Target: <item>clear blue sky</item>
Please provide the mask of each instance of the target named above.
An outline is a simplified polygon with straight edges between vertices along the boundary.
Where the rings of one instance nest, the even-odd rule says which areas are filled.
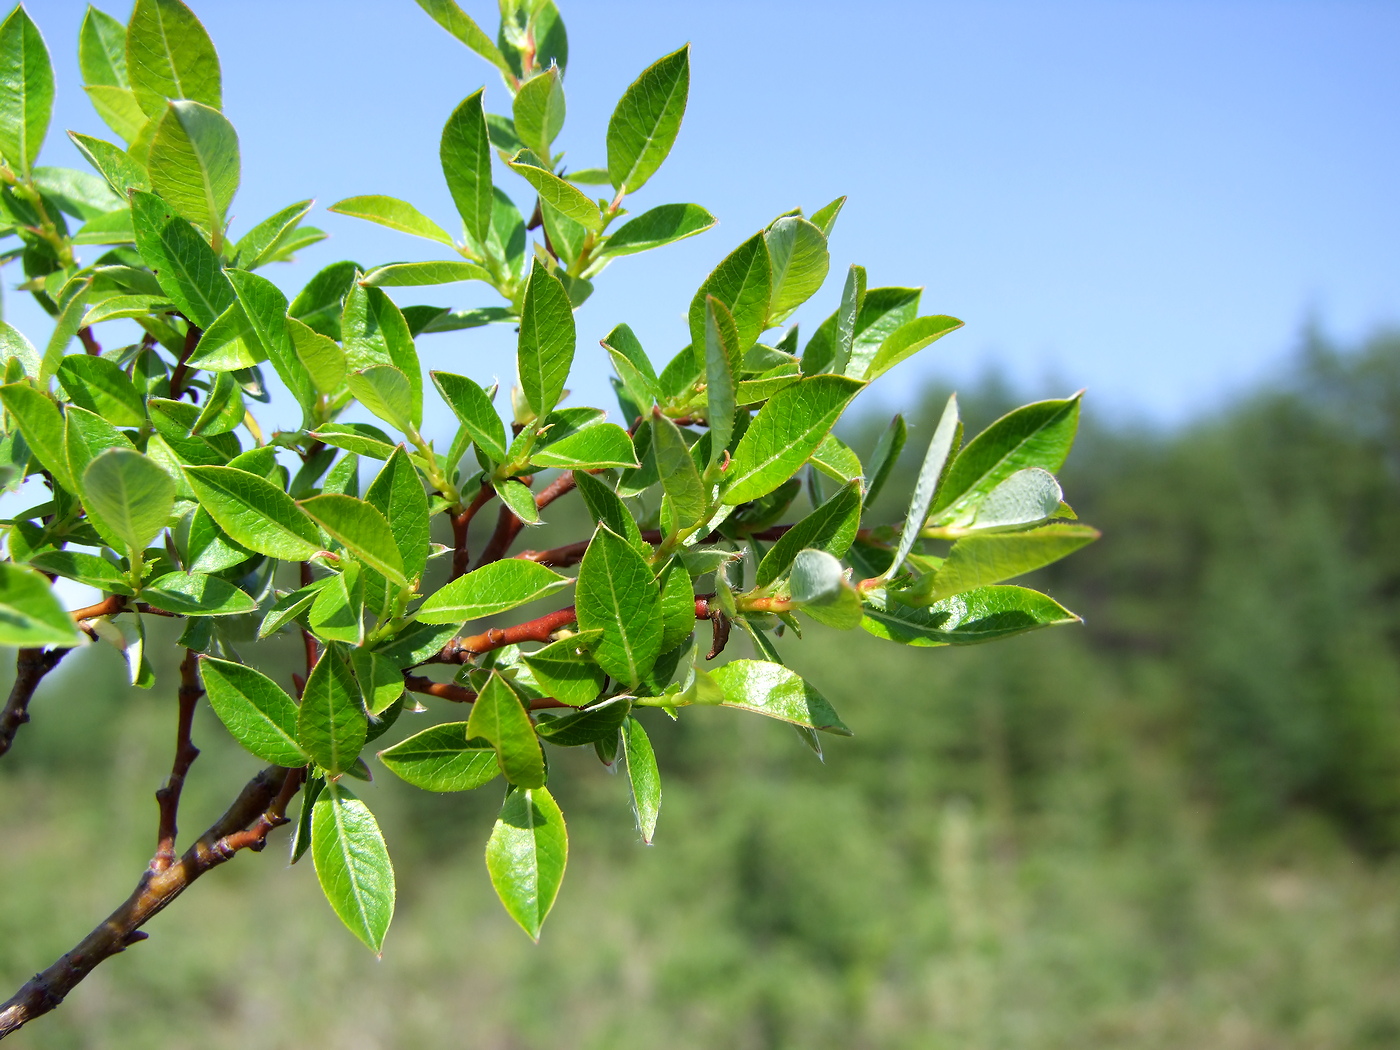
[[[1099,410],[1142,411],[1159,420],[1181,420],[1284,362],[1306,316],[1348,340],[1400,319],[1400,3],[1119,1],[1115,2],[627,2],[561,0],[571,39],[567,125],[559,143],[575,167],[602,164],[605,122],[619,93],[646,64],[688,40],[694,45],[691,105],[674,154],[632,206],[695,200],[719,216],[722,226],[698,239],[614,264],[580,314],[580,364],[602,360],[595,341],[617,321],[629,321],[659,362],[686,340],[683,315],[692,292],[718,258],[780,211],[851,195],[834,237],[832,284],[799,316],[808,326],[831,310],[847,263],[866,264],[873,284],[925,284],[925,311],[960,315],[969,326],[879,381],[880,398],[895,405],[926,375],[966,380],[994,362],[1028,386],[1088,387]],[[226,111],[242,136],[244,163],[235,234],[286,203],[314,195],[322,206],[348,195],[379,191],[408,199],[452,229],[458,224],[436,162],[441,125],[456,102],[485,82],[488,108],[508,113],[508,99],[494,71],[432,23],[410,0],[194,0],[224,59]],[[56,56],[60,93],[46,162],[83,167],[61,129],[107,134],[81,94],[74,55],[80,0],[32,0],[29,6]],[[335,258],[371,263],[434,256],[434,245],[319,212],[332,239],[271,276],[290,287]],[[513,376],[513,335],[507,329],[427,337],[419,347],[426,364],[488,378]],[[467,284],[411,292],[399,301],[465,306],[493,303],[486,286]],[[44,326],[9,294],[9,317],[31,331]],[[576,383],[580,399],[612,406],[601,382]],[[494,3],[465,0],[468,12],[495,27]],[[500,175],[514,197],[530,200],[522,181]]]

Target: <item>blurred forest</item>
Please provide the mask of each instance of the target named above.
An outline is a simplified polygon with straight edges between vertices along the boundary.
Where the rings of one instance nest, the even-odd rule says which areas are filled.
[[[816,682],[857,735],[828,741],[823,765],[781,724],[715,708],[650,721],[666,792],[655,847],[637,844],[624,779],[608,775],[586,749],[560,754],[551,784],[571,824],[571,869],[540,946],[532,946],[496,904],[481,858],[499,793],[423,797],[382,771],[361,794],[380,815],[399,871],[399,910],[381,962],[360,949],[321,901],[309,862],[286,871],[284,836],[204,880],[149,927],[153,939],[105,965],[58,1011],[15,1037],[15,1047],[86,1047],[593,1048],[946,1048],[1375,1048],[1400,1046],[1400,378],[1400,336],[1343,352],[1310,335],[1287,377],[1181,429],[1155,430],[1097,423],[1092,400],[1063,484],[1081,518],[1105,530],[1103,540],[1034,579],[1087,621],[985,648],[919,650],[814,628],[783,655]],[[154,844],[154,802],[173,734],[174,688],[127,692],[116,653],[99,646],[67,662],[34,705],[34,718],[0,768],[0,984],[14,987],[70,946],[128,892]],[[182,827],[197,834],[255,767],[204,710]],[[889,500],[906,493],[945,391],[927,390]],[[973,433],[1017,399],[992,379],[961,397]],[[864,419],[845,434],[865,454],[887,419]],[[164,645],[165,683],[178,654]]]

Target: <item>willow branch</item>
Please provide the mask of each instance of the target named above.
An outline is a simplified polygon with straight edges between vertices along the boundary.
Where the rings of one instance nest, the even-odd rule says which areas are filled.
[[[528,641],[548,642],[555,632],[576,622],[575,608],[571,606],[542,616],[530,621],[505,628],[493,628],[481,634],[451,640],[428,662],[439,663],[467,663],[475,656],[509,645]]]
[[[183,786],[190,768],[200,752],[192,740],[192,725],[197,702],[204,692],[200,682],[197,656],[193,650],[188,649],[180,667],[181,683],[178,692],[178,710],[176,748],[169,780],[156,794],[160,815],[157,850],[150,863],[154,871],[164,871],[175,863],[178,812]]]
[[[302,770],[268,766],[249,781],[231,807],[175,863],[158,872],[153,863],[142,876],[129,898],[77,945],[47,969],[31,978],[10,1000],[0,1004],[0,1040],[61,1004],[65,997],[102,962],[148,936],[140,928],[184,892],[198,877],[230,860],[243,849],[261,851],[270,830],[287,822],[286,807],[301,782]]]
[[[28,707],[41,681],[71,650],[66,648],[60,649],[23,648],[18,650],[16,658],[16,676],[3,710],[0,710],[0,757],[8,752],[20,727],[29,721]]]
[[[467,545],[469,526],[478,511],[496,494],[494,488],[484,484],[471,503],[462,513],[455,515],[449,514],[452,524],[454,543],[454,551],[449,582],[458,578],[466,572],[470,563]]]
[[[441,683],[423,676],[405,675],[405,687],[410,691],[457,703],[474,703],[478,694],[471,689],[452,683]],[[532,700],[529,705],[530,710],[565,708],[575,705],[566,704],[551,697],[543,697]]]
[[[524,524],[522,520],[503,504],[500,511],[496,529],[483,552],[477,567],[500,559],[505,556]],[[555,500],[577,487],[571,471],[565,471],[535,496],[536,508],[541,511]]]

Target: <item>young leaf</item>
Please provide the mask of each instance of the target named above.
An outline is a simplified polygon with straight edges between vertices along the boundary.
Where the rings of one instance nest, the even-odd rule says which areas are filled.
[[[126,427],[141,427],[146,421],[145,401],[123,369],[116,362],[106,358],[83,355],[70,355],[65,357],[57,372],[57,378],[74,403],[107,419],[115,425]]]
[[[679,560],[673,559],[658,577],[661,595],[660,611],[663,627],[661,653],[668,653],[681,644],[693,632],[695,625],[695,605],[693,585],[687,567]]]
[[[707,296],[714,296],[730,311],[737,329],[739,352],[743,353],[754,344],[763,330],[768,311],[771,286],[770,264],[764,234],[760,232],[749,238],[716,266],[692,299],[688,313],[689,328],[693,347],[702,349],[705,345],[705,321]]]
[[[256,611],[257,603],[252,597],[225,580],[199,572],[173,572],[161,576],[144,585],[139,596],[154,607],[181,615],[203,616],[240,615]]]
[[[386,433],[370,424],[353,424],[324,424],[310,435],[326,444],[352,453],[386,461],[398,446]]]
[[[403,559],[396,544],[394,533],[384,515],[368,502],[344,494],[322,494],[300,502],[300,508],[359,560],[399,586],[407,585]]]
[[[1016,577],[1057,561],[1098,538],[1097,530],[1084,525],[1054,524],[1022,532],[970,536],[956,542],[946,559],[936,572],[927,576],[910,592],[899,592],[894,595],[898,600],[912,605],[927,606],[941,599]]]
[[[594,651],[595,660],[607,673],[629,685],[636,685],[651,668],[660,654],[663,627],[659,615],[660,595],[657,583],[647,562],[628,542],[603,526],[595,532],[581,563],[576,592],[576,611],[580,628],[584,630],[600,629],[603,633]]]
[[[421,425],[422,399],[422,373],[412,333],[402,312],[382,289],[363,286],[358,282],[351,285],[346,296],[341,324],[341,331],[348,369],[353,372],[362,372],[380,366],[391,366],[399,371],[408,384],[408,397],[393,409],[416,428]]]
[[[565,871],[568,850],[567,835],[562,814],[546,788],[509,790],[486,849],[486,860],[493,886],[507,911],[532,939],[537,941],[544,921],[552,907]]]
[[[235,244],[232,253],[232,265],[246,271],[251,271],[270,261],[280,240],[297,226],[309,212],[313,204],[312,200],[305,200],[285,207],[253,227]]]
[[[590,633],[562,638],[530,654],[523,655],[522,660],[530,670],[542,692],[563,703],[578,706],[590,703],[597,698],[605,683],[605,675],[593,660],[584,644],[596,642],[598,635]]]
[[[626,432],[616,424],[601,423],[581,428],[554,441],[548,441],[550,434],[544,434],[545,442],[537,446],[531,453],[531,465],[537,467],[555,467],[563,469],[591,470],[610,467],[635,468],[639,466],[632,441]]]
[[[474,263],[463,261],[429,261],[429,262],[389,264],[375,268],[364,276],[361,283],[367,287],[417,287],[477,280],[489,283],[493,280],[488,270]]]
[[[941,315],[917,318],[906,322],[884,339],[867,368],[864,378],[872,380],[943,336],[962,327],[964,323],[958,319]]]
[[[307,679],[298,713],[297,734],[300,744],[317,764],[333,776],[341,774],[354,763],[365,742],[368,726],[358,687],[348,667],[332,645],[325,649]]]
[[[503,612],[546,596],[569,585],[570,580],[533,561],[511,558],[491,562],[460,577],[434,592],[414,615],[422,623],[460,623]]]
[[[431,377],[441,395],[478,447],[496,464],[506,459],[506,439],[504,425],[485,391],[470,378],[445,372],[433,371]]]
[[[723,302],[712,296],[706,296],[705,341],[707,392],[707,415],[711,436],[710,463],[719,462],[730,443],[733,432],[739,380],[742,369],[742,355],[734,319]]]
[[[602,481],[584,470],[574,474],[574,481],[595,523],[605,524],[612,532],[625,538],[645,556],[649,556],[652,548],[643,541],[635,519],[625,506],[620,497]]]
[[[607,131],[608,168],[610,181],[619,194],[631,193],[641,188],[662,164],[675,142],[686,107],[690,77],[688,44],[652,64],[627,88],[612,114]]]
[[[54,79],[49,55],[41,34],[22,5],[18,5],[0,25],[0,154],[21,177],[28,177],[46,134],[52,111],[54,92]]]
[[[828,434],[813,453],[810,459],[811,464],[825,474],[843,485],[863,477],[863,467],[858,457],[853,450],[833,434]]]
[[[833,227],[846,201],[847,197],[843,196],[832,201],[812,214],[810,221],[819,228],[825,237],[829,238]]]
[[[16,647],[38,647],[48,645],[71,648],[84,640],[76,630],[71,618],[58,601],[47,579],[35,570],[6,561],[0,563],[0,644]]]
[[[224,466],[191,466],[185,468],[185,475],[201,504],[220,527],[236,542],[260,554],[291,561],[306,560],[323,547],[315,525],[286,493],[263,478],[243,470]]]
[[[126,27],[117,19],[89,5],[82,23],[79,36],[79,67],[85,85],[99,85],[125,88],[129,86],[125,49]]]
[[[255,669],[230,661],[200,657],[201,676],[211,706],[234,738],[247,750],[262,761],[293,768],[307,764],[309,758],[297,741],[297,707],[294,701],[270,679]]]
[[[450,792],[471,790],[486,784],[501,773],[495,749],[468,742],[467,722],[441,723],[420,732],[377,754],[378,758],[391,772],[415,787],[434,792]]]
[[[562,83],[562,72],[556,67],[550,67],[520,85],[513,103],[513,127],[521,143],[538,157],[547,158],[551,156],[551,148],[565,121],[566,107]]]
[[[851,359],[859,320],[866,292],[866,271],[864,267],[852,265],[848,272],[836,318],[836,323],[833,335],[833,352],[831,370],[838,375],[852,375],[858,379],[863,375],[863,368],[851,368]]]
[[[678,527],[682,529],[690,528],[703,520],[709,511],[708,493],[680,430],[672,420],[658,413],[652,419],[653,449],[663,488],[675,513]]]
[[[781,577],[792,564],[799,552],[805,549],[821,550],[840,558],[848,550],[859,526],[861,499],[859,482],[852,482],[844,487],[781,536],[762,558],[755,577],[755,586],[764,587]]]
[[[784,216],[773,223],[764,233],[771,266],[771,287],[767,326],[779,325],[821,287],[828,273],[829,259],[826,237],[818,227],[799,216]]]
[[[869,374],[870,367],[878,350],[891,335],[904,325],[916,319],[921,292],[919,288],[883,287],[869,289],[864,296],[857,320],[850,361],[844,373],[859,378]]]
[[[349,391],[374,415],[407,435],[415,433],[421,425],[421,403],[416,396],[410,379],[403,371],[391,365],[376,365],[348,374],[346,380]]]
[[[64,439],[64,417],[51,399],[27,383],[10,383],[0,387],[0,402],[15,419],[24,438],[34,456],[62,487],[75,492],[76,485],[69,471]]]
[[[897,414],[892,420],[889,426],[881,435],[871,456],[870,477],[864,501],[866,506],[872,505],[878,497],[895,466],[907,440],[907,426],[902,415]]]
[[[440,160],[446,181],[467,233],[477,242],[484,244],[489,237],[495,200],[491,174],[491,147],[483,107],[483,88],[466,98],[453,112],[443,129],[440,145]]]
[[[644,843],[651,845],[661,804],[661,788],[659,772],[654,752],[643,726],[635,717],[628,717],[622,728],[628,772],[638,829]]]
[[[216,109],[191,101],[172,101],[158,120],[150,148],[147,165],[152,189],[168,202],[183,218],[204,227],[221,240],[227,211],[240,182],[239,140],[232,124]]]
[[[725,476],[724,504],[735,505],[750,501],[774,490],[800,468],[826,437],[848,403],[864,387],[861,382],[837,375],[818,375],[809,377],[779,391],[765,404],[741,438]]]
[[[535,496],[527,486],[515,479],[509,479],[503,482],[497,482],[494,486],[498,497],[525,525],[537,525],[541,519]]]
[[[1039,467],[1028,467],[1014,473],[990,492],[977,508],[970,527],[981,529],[1013,527],[1043,521],[1054,516],[1061,503],[1062,490],[1054,476]]]
[[[28,565],[45,573],[62,576],[101,590],[130,596],[134,593],[130,585],[129,576],[118,567],[103,557],[70,550],[47,550],[28,558]]]
[[[853,629],[861,623],[863,614],[859,597],[854,587],[847,578],[841,562],[824,551],[810,549],[799,552],[793,562],[789,583],[792,600],[800,606],[803,612],[825,625],[844,630]]]
[[[328,576],[309,584],[278,599],[268,611],[259,628],[258,635],[259,640],[276,632],[302,615],[311,605],[321,590],[330,584],[334,578]]]
[[[168,100],[188,99],[216,109],[221,109],[221,74],[217,53],[205,29],[186,5],[178,0],[137,0],[127,29],[126,58],[131,85],[141,109],[152,118],[159,117]]]
[[[223,273],[218,258],[206,240],[186,221],[175,214],[171,206],[153,194],[135,192],[131,194],[134,231],[138,250],[143,260],[156,275],[162,289],[189,319],[202,329],[208,329],[235,299],[233,288]]]
[[[94,516],[131,551],[141,551],[165,526],[174,504],[176,485],[170,475],[147,457],[133,450],[118,447],[110,448],[91,460],[83,474],[82,489],[86,510]]]
[[[647,211],[628,221],[607,237],[599,253],[604,256],[619,257],[653,249],[705,232],[714,226],[718,220],[700,205],[686,203],[662,205]]]
[[[572,362],[576,343],[575,322],[567,294],[558,279],[547,272],[537,259],[534,263],[524,296],[518,346],[518,367],[521,386],[527,401],[541,421],[546,417],[561,397]]]
[[[408,202],[383,195],[363,195],[344,199],[328,207],[329,211],[371,221],[395,230],[437,242],[452,247],[456,245],[448,233]]]
[[[937,490],[950,454],[961,430],[956,395],[951,395],[930,442],[909,506],[896,554],[884,574],[885,578],[891,578],[911,551],[927,518],[930,505]]]
[[[750,660],[735,660],[710,672],[710,676],[723,692],[723,706],[746,710],[817,730],[845,736],[852,735],[824,698],[798,675],[779,664]]]
[[[862,627],[871,635],[907,645],[925,647],[974,644],[995,640],[1048,626],[1079,622],[1079,618],[1049,597],[1029,589],[1013,586],[989,586],[971,590],[934,603],[926,608],[912,607],[896,601],[888,601],[878,592],[867,593]]]
[[[430,538],[428,498],[422,480],[401,446],[389,459],[365,494],[365,500],[387,519],[403,563],[405,576],[410,580],[419,580],[425,568]]]
[[[337,782],[329,781],[312,806],[311,848],[318,880],[332,907],[350,931],[378,955],[393,915],[396,892],[394,870],[378,824],[367,806]]]
[[[597,204],[575,186],[552,173],[544,162],[535,157],[531,150],[520,150],[507,164],[510,168],[528,181],[536,191],[541,201],[553,207],[573,221],[596,233],[602,230],[603,220]]]
[[[494,747],[502,773],[511,784],[521,787],[536,788],[544,786],[546,773],[543,756],[533,724],[519,697],[497,670],[493,671],[474,702],[466,730],[467,738],[487,740]]]
[[[148,177],[143,166],[131,158],[127,152],[114,144],[93,137],[70,131],[68,135],[78,150],[103,177],[114,191],[124,200],[130,190],[150,191],[150,186]]]

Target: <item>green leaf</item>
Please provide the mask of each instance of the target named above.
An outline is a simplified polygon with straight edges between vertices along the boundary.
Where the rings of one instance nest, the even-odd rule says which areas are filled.
[[[964,323],[953,317],[939,315],[916,318],[903,324],[883,340],[867,368],[864,378],[872,380],[943,336],[962,327]]]
[[[320,639],[341,642],[358,647],[365,641],[364,607],[365,603],[365,576],[359,565],[347,559],[341,563],[341,571],[332,575],[325,586],[315,596],[309,610],[307,622],[312,632]]]
[[[572,363],[576,342],[575,322],[567,294],[559,280],[547,272],[536,258],[524,295],[518,346],[518,367],[521,386],[527,402],[542,421],[559,401]]]
[[[902,415],[897,414],[878,440],[871,457],[870,476],[865,499],[866,507],[873,504],[890,476],[907,441],[907,426]]]
[[[51,399],[26,383],[11,383],[0,387],[0,401],[17,422],[27,444],[44,469],[48,471],[62,487],[71,492],[77,488],[69,470],[64,441],[64,418]]]
[[[379,827],[367,806],[337,782],[328,781],[313,805],[311,848],[318,880],[332,908],[350,930],[372,950],[379,954],[393,915],[396,891],[393,867]]]
[[[539,599],[568,586],[571,580],[531,560],[509,558],[486,564],[450,582],[433,593],[414,615],[420,621],[426,623],[462,623],[509,610]]]
[[[82,483],[83,473],[95,457],[110,449],[122,449],[134,452],[134,445],[128,437],[103,418],[71,404],[65,414],[65,450],[70,474],[79,481],[79,494],[83,492]],[[116,540],[112,545],[120,546],[121,540]]]
[[[803,612],[825,625],[844,630],[853,629],[860,624],[863,616],[860,599],[854,587],[847,578],[841,562],[830,554],[820,550],[808,549],[799,552],[793,562],[789,583],[792,600],[799,605]]]
[[[587,646],[593,644],[601,636],[595,631],[559,639],[533,653],[523,655],[522,660],[529,669],[542,693],[550,696],[562,703],[578,706],[590,703],[597,698],[605,683],[605,675],[593,660]]]
[[[227,210],[240,182],[239,140],[232,124],[216,109],[191,101],[169,102],[157,124],[150,148],[147,165],[152,189],[168,202],[184,218],[205,228],[221,240]]]
[[[735,660],[709,673],[724,695],[723,706],[746,710],[817,730],[845,736],[852,735],[826,700],[799,676],[782,665],[756,660]]]
[[[311,380],[314,391],[327,395],[337,395],[345,385],[347,366],[344,353],[334,340],[317,332],[306,324],[291,317],[286,317],[284,322],[295,357]]]
[[[380,460],[387,460],[398,446],[386,433],[370,424],[324,424],[310,435],[324,443],[349,452]]]
[[[536,191],[541,201],[555,208],[562,214],[595,233],[602,231],[603,219],[596,203],[571,183],[553,174],[546,165],[527,149],[519,152],[507,163],[510,168],[525,179]]]
[[[546,773],[543,756],[534,726],[519,697],[497,670],[493,671],[473,705],[466,732],[468,739],[485,739],[494,747],[502,773],[510,783],[521,787],[536,788],[544,786]]]
[[[512,790],[508,793],[486,848],[486,860],[493,886],[507,911],[532,939],[537,941],[544,921],[553,905],[565,871],[568,850],[567,835],[562,814],[546,788]]]
[[[334,647],[327,647],[308,676],[298,714],[297,735],[302,746],[315,762],[333,776],[342,773],[353,765],[366,740],[367,722],[358,687],[348,667]]]
[[[541,720],[537,727],[540,737],[555,746],[564,747],[581,746],[611,739],[615,741],[631,707],[630,701],[623,696],[606,700],[596,706],[557,717]]]
[[[230,372],[219,373],[207,395],[198,417],[191,430],[191,436],[215,436],[231,432],[244,420],[245,410],[239,385]]]
[[[43,143],[52,112],[54,93],[54,79],[49,55],[41,34],[23,7],[19,4],[0,26],[0,153],[21,177],[27,177]]]
[[[506,457],[506,438],[504,425],[485,391],[470,378],[445,372],[433,371],[430,375],[440,394],[479,448],[495,463],[502,463]]]
[[[272,260],[280,241],[306,217],[314,202],[309,199],[285,207],[253,227],[235,245],[232,252],[232,264],[243,270],[251,271]]]
[[[407,379],[410,396],[404,404],[396,407],[396,412],[411,422],[415,429],[421,425],[422,397],[422,373],[411,331],[401,311],[382,289],[365,287],[355,282],[346,295],[341,325],[341,332],[348,368],[353,372],[364,372],[377,366],[393,366]]]
[[[221,109],[221,73],[217,54],[207,32],[187,6],[178,0],[137,0],[129,24],[126,45],[127,66],[132,88],[143,111],[152,118],[159,117],[169,99],[189,99],[217,109]]]
[[[1046,520],[1054,516],[1061,505],[1062,491],[1054,476],[1039,467],[1028,467],[1013,474],[991,491],[976,508],[970,527],[980,529],[1015,527]]]
[[[365,494],[365,501],[379,511],[388,522],[401,557],[405,576],[410,580],[419,580],[425,568],[430,540],[429,505],[423,482],[404,449],[400,446],[389,459]]]
[[[354,648],[349,653],[353,673],[358,683],[361,696],[367,713],[375,718],[382,731],[387,728],[380,717],[404,695],[405,684],[402,672],[390,660],[363,648]]]
[[[88,355],[69,355],[63,359],[56,376],[74,403],[107,419],[117,426],[140,427],[146,421],[145,402],[124,370],[112,360]]]
[[[925,577],[910,592],[896,592],[895,598],[910,605],[927,606],[941,599],[1016,577],[1057,561],[1098,538],[1098,531],[1085,525],[1053,524],[1022,532],[970,536],[957,541],[937,571]]]
[[[703,521],[709,513],[709,492],[703,482],[680,429],[666,416],[658,414],[652,418],[653,449],[662,485],[676,516],[678,529],[687,529]]]
[[[384,195],[363,195],[344,199],[328,207],[329,211],[371,221],[395,230],[437,242],[455,248],[453,238],[439,226],[408,202]]]
[[[467,97],[453,112],[443,129],[440,145],[441,165],[450,191],[467,233],[479,243],[485,243],[489,236],[495,200],[491,174],[491,147],[483,106],[483,88]]]
[[[327,266],[314,275],[293,300],[288,312],[291,317],[301,321],[319,333],[336,340],[341,338],[341,322],[344,296],[354,287],[360,271],[360,266],[352,261],[341,261]]]
[[[761,231],[747,240],[720,262],[703,283],[690,304],[688,315],[692,346],[702,349],[705,345],[705,317],[707,296],[714,296],[730,311],[736,327],[740,354],[752,346],[763,330],[768,311],[771,287],[770,263],[764,235]]]
[[[233,288],[222,272],[218,258],[210,246],[188,222],[176,215],[170,206],[153,194],[135,192],[131,194],[134,230],[137,246],[143,260],[155,273],[161,288],[190,320],[203,329],[208,329],[235,299]]]
[[[949,455],[957,443],[961,430],[956,395],[951,395],[929,444],[909,506],[896,554],[883,575],[887,578],[892,577],[912,550],[927,517],[930,505],[939,487]]]
[[[430,261],[415,263],[399,263],[380,266],[365,275],[361,282],[368,287],[414,287],[476,280],[491,283],[492,279],[488,271],[476,264],[464,261]]]
[[[578,577],[576,596],[576,611],[580,628],[584,630],[600,629],[603,633],[593,656],[604,671],[630,686],[638,684],[659,657],[664,628],[660,618],[660,592],[649,565],[630,543],[600,525],[583,557]]]
[[[775,221],[764,233],[771,266],[771,288],[767,322],[768,326],[780,324],[819,289],[825,280],[829,267],[829,255],[825,236],[818,227],[799,216],[785,216]]]
[[[379,753],[378,758],[391,772],[415,787],[434,792],[450,792],[470,790],[485,785],[501,773],[495,749],[468,743],[467,722],[441,723],[418,733]]]
[[[178,614],[189,616],[211,616],[248,614],[257,610],[257,602],[251,597],[223,579],[201,573],[172,572],[161,576],[143,586],[140,597],[154,607]]]
[[[363,563],[400,586],[407,585],[403,559],[396,544],[395,536],[384,514],[367,502],[344,494],[323,494],[300,501],[299,507],[328,533]]]
[[[659,772],[654,752],[643,726],[635,717],[629,717],[623,727],[623,738],[638,830],[644,843],[651,844],[654,834],[661,803],[661,788]]]
[[[513,126],[519,140],[538,157],[550,157],[553,142],[558,135],[565,121],[566,107],[562,83],[562,72],[556,67],[551,67],[520,85],[513,103]]]
[[[859,526],[861,497],[858,481],[848,484],[782,535],[762,558],[755,579],[755,586],[764,587],[778,579],[787,571],[800,551],[807,549],[821,550],[840,558],[848,550]]]
[[[224,466],[187,466],[185,474],[200,503],[220,527],[236,542],[260,554],[289,561],[307,560],[323,547],[315,525],[286,493],[263,478],[241,469]]]
[[[717,224],[714,216],[701,206],[689,203],[664,205],[650,209],[625,223],[607,238],[599,252],[600,256],[619,257],[653,249],[705,232]]]
[[[607,131],[608,168],[611,184],[620,194],[634,192],[642,187],[661,165],[675,142],[686,107],[690,77],[688,44],[652,64],[627,88],[612,114]]]
[[[89,5],[80,29],[79,40],[79,68],[85,84],[129,88],[125,48],[126,26],[115,18]]]
[[[106,86],[86,86],[84,91],[101,119],[126,142],[136,145],[139,136],[148,124],[148,118],[140,107],[135,94],[131,89]]]
[[[681,561],[674,558],[658,576],[661,594],[660,611],[663,627],[660,651],[667,654],[678,646],[693,632],[695,625],[695,610],[694,591],[689,572]]]
[[[60,298],[60,311],[41,360],[39,380],[41,385],[46,386],[49,378],[56,373],[68,346],[81,324],[84,315],[87,294],[92,284],[92,277],[81,281],[75,280],[65,285],[64,294]]]
[[[847,197],[843,196],[835,199],[812,214],[810,221],[819,228],[825,237],[829,238],[833,227],[846,201]]]
[[[819,375],[806,378],[777,392],[761,409],[739,442],[725,476],[724,504],[734,505],[750,501],[772,491],[794,474],[811,455],[830,431],[848,403],[864,386],[860,381],[837,375]]]
[[[11,325],[0,319],[0,357],[7,372],[10,359],[18,360],[24,376],[37,380],[42,370],[42,361],[36,349],[26,336]]]
[[[858,456],[843,442],[833,434],[829,434],[812,454],[810,462],[824,473],[840,483],[845,484],[863,477],[863,468]]]
[[[933,508],[934,520],[952,519],[1019,470],[1036,466],[1053,473],[1061,467],[1071,447],[1077,429],[1080,399],[1078,395],[1069,399],[1037,402],[1015,410],[994,423],[967,445],[953,463]]]
[[[309,608],[320,592],[332,582],[333,577],[324,577],[279,598],[268,611],[259,628],[258,635],[259,640],[269,636],[300,617]]]
[[[739,338],[733,317],[723,303],[712,295],[706,299],[705,338],[707,393],[707,416],[711,435],[710,462],[714,464],[720,461],[732,438],[743,355],[739,347]]]
[[[16,647],[37,647],[47,645],[70,648],[84,640],[74,626],[71,618],[57,600],[47,579],[37,571],[8,562],[0,562],[0,644]]]
[[[406,434],[415,434],[421,424],[421,403],[417,400],[409,377],[399,369],[390,365],[379,365],[349,374],[346,379],[350,392],[377,417]]]
[[[503,482],[496,482],[495,489],[498,497],[525,525],[534,525],[540,523],[540,516],[535,497],[529,488],[517,480],[509,479]]]
[[[298,708],[292,698],[269,678],[253,668],[234,662],[206,657],[200,659],[201,676],[210,705],[234,738],[247,750],[262,761],[291,768],[305,765],[310,759],[297,741]]]
[[[165,526],[174,504],[176,483],[162,468],[142,454],[126,448],[110,448],[94,458],[84,471],[82,485],[84,504],[90,515],[94,516],[132,551],[142,550]]]
[[[632,514],[627,510],[620,497],[602,481],[587,472],[581,471],[574,475],[574,481],[594,522],[606,525],[611,531],[625,538],[645,556],[650,556],[651,547],[642,540],[640,531]]]
[[[28,564],[46,573],[62,576],[101,590],[130,596],[134,593],[130,585],[129,575],[117,566],[103,557],[70,550],[47,550],[28,558]]]
[[[857,329],[866,293],[866,269],[853,264],[849,269],[836,317],[836,324],[833,333],[833,352],[831,370],[838,375],[844,374],[861,379],[864,370],[860,366],[852,367],[851,361]]]
[[[530,461],[533,467],[556,467],[566,469],[590,470],[611,467],[634,468],[639,466],[631,438],[619,425],[608,423],[600,423],[576,430],[555,441],[548,441],[549,433],[544,436],[547,443],[537,446],[531,453]]]
[[[908,645],[923,647],[975,644],[999,639],[1048,626],[1080,622],[1080,618],[1047,596],[1028,589],[1012,586],[990,586],[976,589],[941,600],[926,608],[911,607],[897,602],[888,602],[878,593],[866,594],[863,628],[874,636]]]
[[[883,287],[870,289],[863,298],[856,324],[851,356],[845,374],[860,378],[868,375],[874,358],[879,349],[890,336],[905,324],[915,319],[922,290],[917,288]]]
[[[512,81],[514,75],[509,64],[497,46],[470,16],[466,14],[454,0],[417,0],[421,8],[454,37],[499,69],[508,82]]]

